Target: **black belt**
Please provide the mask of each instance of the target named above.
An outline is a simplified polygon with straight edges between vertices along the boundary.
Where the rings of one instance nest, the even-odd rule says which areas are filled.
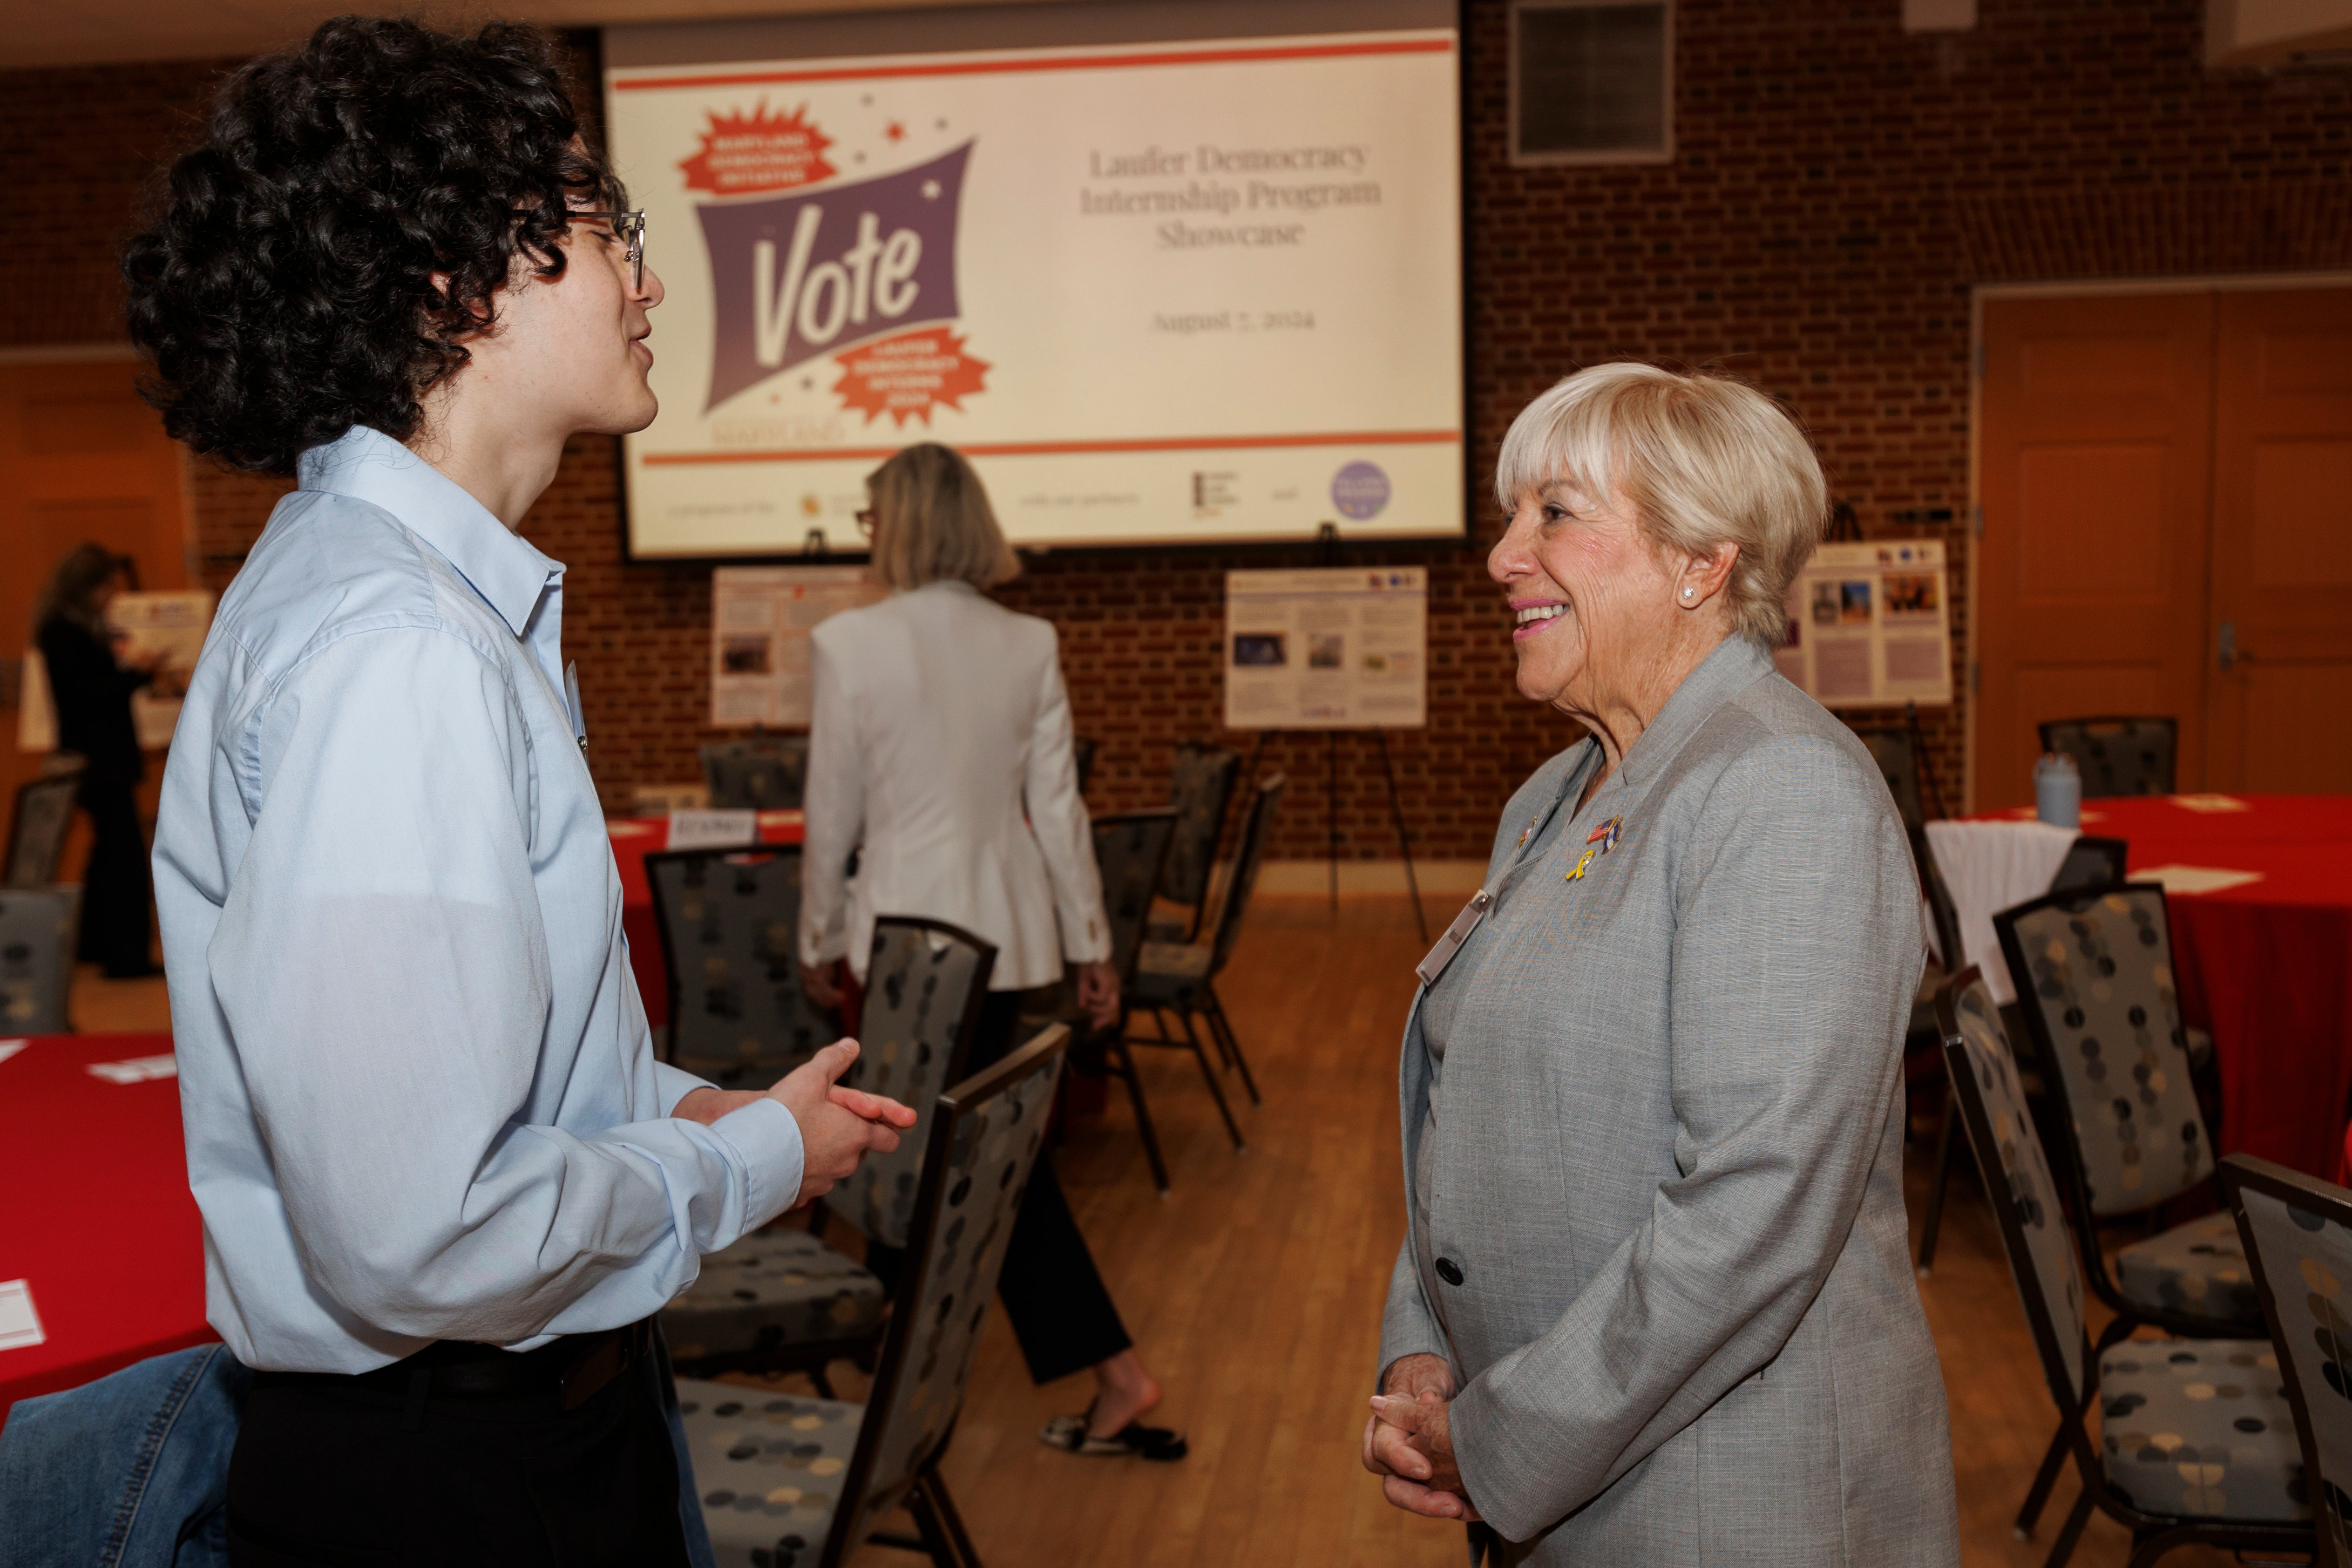
[[[257,1373],[256,1384],[334,1383],[402,1396],[415,1415],[427,1398],[513,1397],[552,1393],[563,1411],[574,1410],[608,1386],[620,1373],[651,1352],[653,1323],[649,1318],[622,1328],[560,1338],[527,1352],[509,1352],[494,1345],[441,1340],[396,1363],[362,1373]]]

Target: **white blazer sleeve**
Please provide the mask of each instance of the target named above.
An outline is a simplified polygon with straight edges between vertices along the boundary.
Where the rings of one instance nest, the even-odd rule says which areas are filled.
[[[811,744],[805,788],[800,955],[803,962],[813,966],[848,955],[846,859],[865,829],[864,763],[855,700],[846,688],[847,671],[841,661],[830,656],[824,637],[812,637],[810,652],[813,685]]]
[[[1050,642],[1042,677],[1036,724],[1030,746],[1024,786],[1026,810],[1053,885],[1065,958],[1076,963],[1108,959],[1111,952],[1098,868],[1093,851],[1089,816],[1077,790],[1069,707],[1059,667],[1057,637]]]

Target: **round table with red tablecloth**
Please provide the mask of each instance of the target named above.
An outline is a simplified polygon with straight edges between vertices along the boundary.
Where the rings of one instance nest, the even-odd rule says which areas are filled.
[[[2352,1095],[2352,796],[2206,795],[2095,798],[2083,803],[2082,833],[2126,840],[2128,873],[2137,879],[2158,872],[2167,885],[2179,996],[2187,1021],[2211,1031],[2222,1094],[2221,1152],[2247,1152],[2325,1178],[2335,1176],[2345,1150],[2348,1095]]]
[[[15,1401],[81,1384],[141,1360],[215,1339],[206,1322],[201,1221],[188,1184],[176,1075],[168,1035],[92,1035],[0,1039],[0,1423]]]
[[[624,894],[624,932],[628,943],[632,966],[650,1026],[658,1032],[667,1020],[668,991],[657,921],[645,864],[646,856],[667,848],[669,826],[667,817],[611,819],[608,826]],[[759,812],[757,818],[761,842],[794,846],[803,841],[803,815],[794,809]]]

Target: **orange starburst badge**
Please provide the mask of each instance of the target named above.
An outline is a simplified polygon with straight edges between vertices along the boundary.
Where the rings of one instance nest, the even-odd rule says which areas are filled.
[[[902,428],[908,417],[919,416],[928,426],[934,408],[944,406],[961,410],[961,398],[984,389],[983,377],[990,364],[964,353],[965,339],[942,327],[919,330],[858,347],[836,357],[843,375],[833,390],[843,398],[845,408],[863,412],[869,423],[887,412]]]
[[[837,172],[822,154],[833,142],[805,119],[805,105],[788,113],[771,112],[763,100],[751,113],[710,114],[710,128],[701,134],[702,149],[679,163],[687,188],[704,190],[723,196],[788,189],[825,180]]]

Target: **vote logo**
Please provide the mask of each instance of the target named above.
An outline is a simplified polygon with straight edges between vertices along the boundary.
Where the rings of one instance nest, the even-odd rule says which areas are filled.
[[[1356,460],[1341,468],[1333,478],[1330,495],[1335,508],[1344,516],[1356,521],[1370,519],[1381,511],[1391,497],[1391,484],[1383,470],[1372,463]]]
[[[872,179],[805,189],[769,199],[704,203],[697,208],[712,268],[715,345],[705,411],[793,366],[928,323],[951,321],[959,316],[956,243],[966,168],[973,144],[969,142],[925,163]]]

